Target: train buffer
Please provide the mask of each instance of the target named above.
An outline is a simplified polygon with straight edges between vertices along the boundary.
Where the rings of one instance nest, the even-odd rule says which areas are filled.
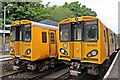
[[[109,69],[105,75],[104,78],[106,80],[120,80],[120,67],[119,69],[120,65],[120,51],[119,51],[113,61]]]

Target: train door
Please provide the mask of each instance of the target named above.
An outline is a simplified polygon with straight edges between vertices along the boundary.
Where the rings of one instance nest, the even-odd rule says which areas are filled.
[[[73,46],[72,46],[74,50],[73,49],[73,53],[72,57],[74,60],[74,58],[79,60],[80,58],[81,60],[81,56],[82,48],[81,50],[82,42],[82,23],[80,21],[79,23],[75,22],[77,23],[72,23],[71,34],[72,39],[73,43]]]
[[[108,43],[107,36],[108,36],[107,32],[107,28],[104,28],[104,35],[105,47],[105,51],[106,49],[105,53],[107,54],[106,56],[107,58],[109,50],[108,46],[109,44]]]
[[[110,54],[110,41],[109,32],[107,28],[106,27],[107,35],[107,41],[108,47],[107,45],[108,49],[108,57]]]
[[[52,57],[56,56],[56,40],[55,37],[56,39],[55,35],[55,31],[49,31],[49,53],[50,57]]]
[[[18,33],[19,44],[18,45],[18,57],[23,56],[21,55],[22,51],[22,47],[23,49],[22,44],[22,26],[21,26],[17,29],[19,30]]]

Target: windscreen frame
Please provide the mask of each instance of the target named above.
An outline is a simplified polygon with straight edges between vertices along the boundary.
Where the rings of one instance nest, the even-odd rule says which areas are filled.
[[[71,39],[71,22],[69,23],[59,24],[59,40],[62,42],[69,42]],[[61,40],[61,30],[64,28],[62,27],[60,26],[63,25],[68,25],[68,27],[63,27],[65,28],[68,28],[68,39],[66,40]]]
[[[99,33],[98,35],[99,31],[98,19],[94,20],[87,20],[82,22],[84,22],[83,31],[84,31],[83,33],[84,37],[83,35],[83,41],[86,42],[97,42],[99,38]],[[85,39],[85,31],[86,33],[85,28],[85,22],[93,22],[91,21],[96,21],[96,24],[89,24],[92,25],[96,25],[97,27],[96,32],[97,30],[96,35],[97,33],[96,37],[97,35],[96,40],[89,40]]]

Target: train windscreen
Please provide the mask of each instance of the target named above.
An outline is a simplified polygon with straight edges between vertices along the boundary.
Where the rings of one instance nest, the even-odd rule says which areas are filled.
[[[90,21],[85,21],[84,24],[84,41],[97,41],[98,37],[98,25],[97,20],[94,20]]]
[[[30,42],[31,40],[31,28],[29,24],[28,25],[24,25],[23,34],[23,41],[25,41]]]
[[[61,24],[60,27],[60,34],[59,32],[60,36],[60,41],[69,41],[69,37],[70,31],[69,33],[70,24]]]
[[[16,39],[16,27],[12,26],[11,29],[11,41],[15,41]]]
[[[74,22],[76,23],[72,23],[71,30],[71,40],[74,41],[82,40],[82,30],[83,32],[82,28],[83,30],[82,26],[82,22]]]

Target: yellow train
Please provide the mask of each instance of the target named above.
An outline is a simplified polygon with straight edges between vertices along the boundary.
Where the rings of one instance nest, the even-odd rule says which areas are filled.
[[[34,70],[38,68],[39,70],[43,70],[48,68],[50,67],[54,67],[54,64],[57,58],[57,39],[58,27],[56,26],[48,25],[40,23],[27,20],[20,20],[22,21],[17,21],[12,23],[11,26],[11,35],[10,50],[10,54],[14,59],[14,64],[13,69],[24,68],[31,69],[29,70]]]
[[[87,73],[94,75],[98,75],[102,71],[101,67],[107,68],[108,63],[106,62],[110,59],[109,58],[113,53],[114,52],[118,50],[118,36],[103,24],[98,18],[90,16],[84,16],[80,17],[74,18],[69,18],[61,21],[60,23],[59,21],[59,39],[58,58],[59,60],[63,60],[67,62],[67,61],[70,62],[70,71],[71,75],[76,75],[80,74],[82,69],[87,69]],[[101,64],[106,63],[103,65]]]

